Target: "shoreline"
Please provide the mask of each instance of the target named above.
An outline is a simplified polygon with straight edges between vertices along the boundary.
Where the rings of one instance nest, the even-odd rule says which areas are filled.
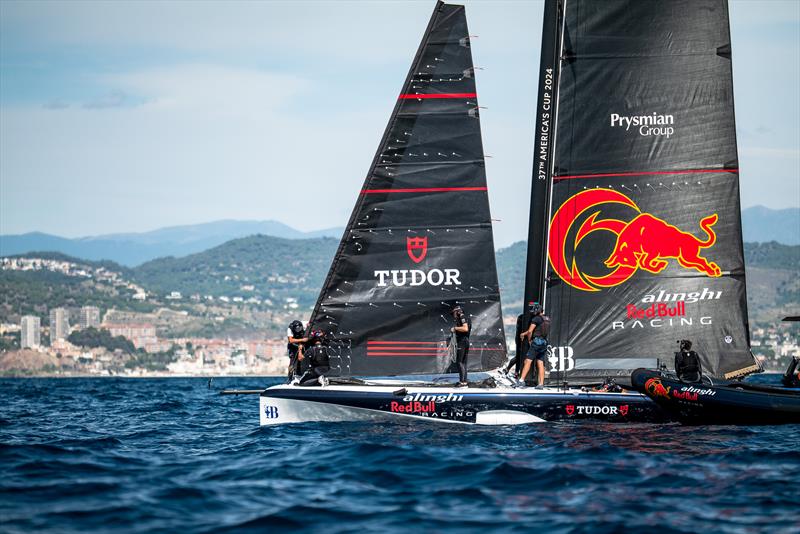
[[[281,378],[285,375],[242,374],[197,375],[185,374],[159,373],[135,375],[119,374],[106,375],[94,374],[51,374],[29,374],[0,375],[0,380],[5,379],[27,379],[36,378],[61,379],[92,378],[113,379],[117,378],[134,379],[173,378],[202,378],[207,379],[230,378]]]
[[[6,376],[0,375],[0,380],[5,379],[17,379],[48,378],[52,379],[97,378],[107,379],[120,378],[141,379],[164,378],[203,378],[207,379],[230,378],[285,378],[285,375],[241,374],[218,374],[214,375],[200,374],[186,374],[164,373],[140,374],[135,375],[119,374],[106,375],[94,374],[51,374],[10,375]],[[785,371],[775,370],[769,370],[761,373],[757,373],[748,376],[763,375],[782,375]]]

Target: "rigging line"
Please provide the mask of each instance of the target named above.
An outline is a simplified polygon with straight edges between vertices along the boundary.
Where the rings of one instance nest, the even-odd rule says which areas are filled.
[[[562,27],[559,58],[558,85],[556,89],[555,118],[555,126],[556,132],[558,127],[558,120],[560,88],[560,81],[562,62],[564,38],[566,31],[567,5],[567,0],[564,0]],[[567,341],[564,345],[570,346],[569,333],[571,332],[572,312],[572,294],[571,287],[561,287],[560,301],[564,302],[564,293],[567,293],[566,335]],[[573,97],[573,105],[571,106],[570,135],[570,159],[571,161],[574,148],[575,128],[575,109],[574,100],[577,97]],[[558,141],[557,135],[554,139],[554,154],[552,159],[553,169],[550,176],[551,182],[550,210],[548,217],[552,216],[552,189],[555,183],[555,145]],[[560,357],[556,373],[557,387],[566,381],[566,369],[562,374]],[[580,21],[580,5],[578,3],[576,17]],[[567,236],[558,236],[562,242]],[[579,37],[576,29],[576,40]],[[547,251],[549,256],[549,240]],[[559,339],[564,339],[560,334]],[[560,328],[564,328],[563,324]],[[578,89],[576,86],[576,93]]]

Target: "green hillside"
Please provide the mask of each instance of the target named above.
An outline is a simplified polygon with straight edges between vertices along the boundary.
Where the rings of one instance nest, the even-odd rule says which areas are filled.
[[[276,304],[288,298],[296,298],[301,308],[313,305],[339,242],[331,238],[293,240],[261,235],[257,235],[230,241],[203,252],[179,258],[170,257],[154,260],[132,269],[132,278],[150,291],[164,295],[176,290],[186,296],[193,295],[269,299]]]

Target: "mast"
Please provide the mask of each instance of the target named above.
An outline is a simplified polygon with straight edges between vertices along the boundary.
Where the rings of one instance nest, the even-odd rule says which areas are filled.
[[[505,361],[505,349],[475,81],[468,30],[463,6],[437,3],[365,180],[313,312],[310,324],[327,332],[331,347],[333,368],[342,376],[446,373],[450,363],[446,343],[453,323],[449,310],[459,304],[472,321],[470,364],[471,371],[494,369]]]
[[[563,3],[563,26],[556,92],[558,112],[556,138],[550,142],[552,172],[549,198],[541,185],[533,185],[528,278],[537,275],[535,254],[544,239],[547,251],[545,298],[552,321],[550,371],[564,372],[571,382],[596,380],[605,376],[628,377],[633,369],[671,360],[678,339],[691,339],[700,354],[706,374],[730,379],[760,369],[750,352],[742,242],[728,11],[726,0],[611,0],[603,2],[571,0]],[[533,238],[541,219],[543,197],[552,206],[545,236]],[[535,282],[526,283],[526,301],[537,294]],[[543,63],[553,53],[543,48]]]
[[[551,178],[553,170],[552,150],[555,126],[556,93],[560,68],[559,56],[561,47],[561,18],[563,0],[546,0],[544,11],[539,78],[534,148],[534,157],[529,218],[525,289],[522,312],[524,316],[523,325],[527,325],[529,320],[529,304],[535,301],[541,303],[544,299],[544,284],[547,262],[545,229],[548,227]]]

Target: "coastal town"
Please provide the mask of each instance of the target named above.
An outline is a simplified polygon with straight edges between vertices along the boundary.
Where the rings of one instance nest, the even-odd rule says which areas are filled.
[[[116,323],[105,320],[115,315],[113,310],[107,312],[102,320],[100,310],[94,306],[85,306],[78,309],[78,324],[70,325],[70,316],[75,315],[73,310],[55,308],[50,311],[47,326],[43,326],[41,317],[31,315],[23,316],[19,325],[0,324],[0,335],[4,338],[19,338],[18,374],[75,375],[126,376],[165,376],[277,375],[284,374],[286,343],[279,339],[245,339],[159,338],[155,325],[144,323]],[[103,343],[104,338],[112,343]]]
[[[302,306],[292,297],[279,298],[243,297],[241,293],[225,295],[183,294],[179,291],[148,292],[144,287],[111,268],[95,264],[41,257],[0,258],[0,273],[53,273],[64,277],[92,282],[92,292],[117,295],[117,299],[105,306],[83,303],[67,306],[38,305],[17,320],[0,322],[0,374],[8,376],[165,376],[284,375],[287,366],[285,328],[292,319],[305,319],[310,310],[308,305]],[[777,321],[751,324],[751,348],[766,371],[783,371],[792,356],[800,356],[800,338],[796,326]],[[508,346],[512,348],[516,315],[507,315],[504,319]],[[289,283],[279,275],[269,275],[268,284]],[[225,331],[228,323],[240,324],[240,328]],[[246,284],[244,290],[254,292],[254,284]]]

